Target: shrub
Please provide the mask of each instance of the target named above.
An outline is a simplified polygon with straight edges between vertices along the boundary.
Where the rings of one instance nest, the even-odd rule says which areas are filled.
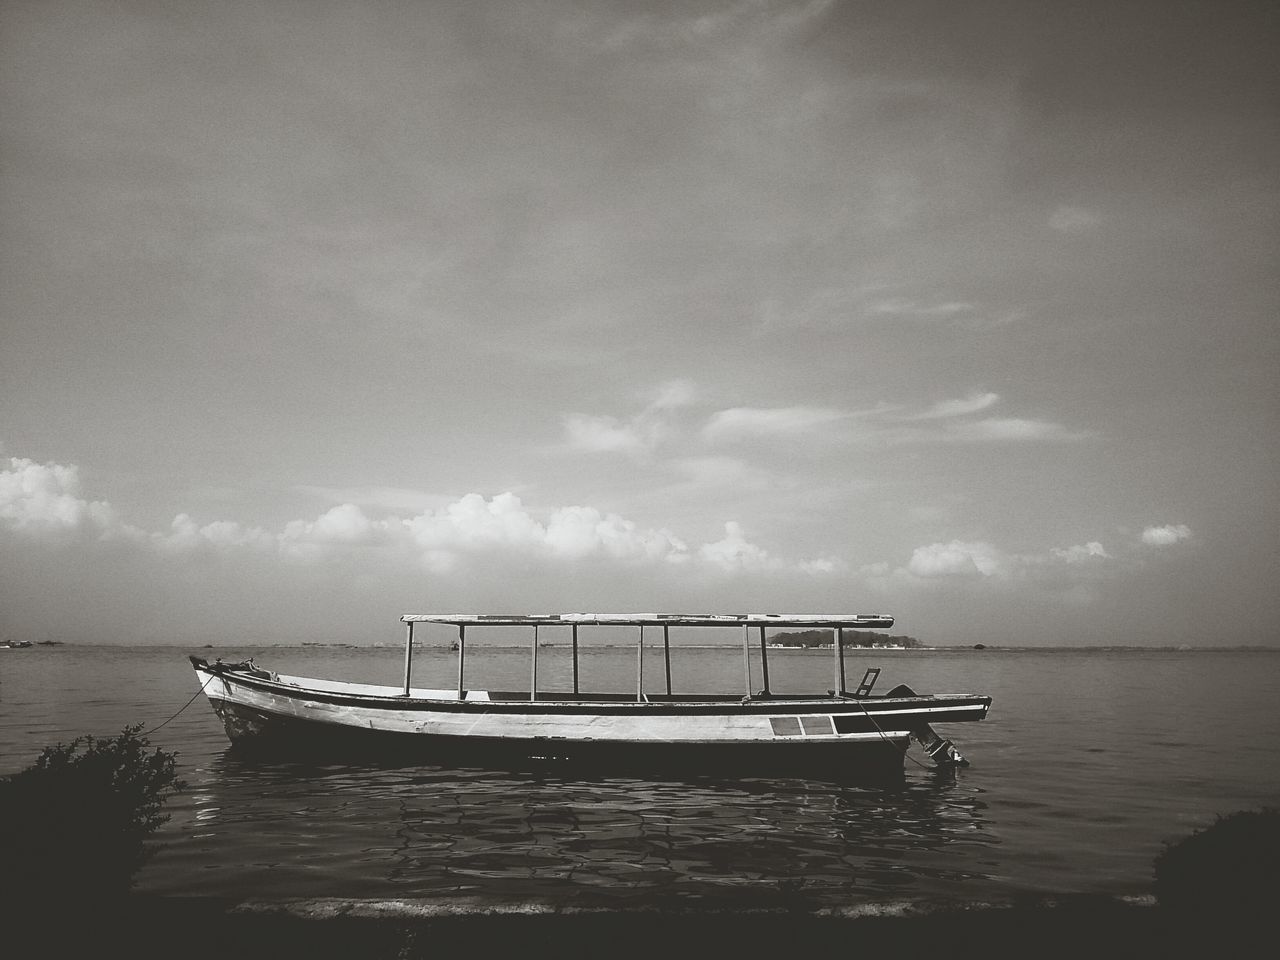
[[[1265,808],[1260,811],[1242,811],[1218,818],[1214,824],[1166,848],[1155,860],[1155,894],[1161,906],[1188,913],[1244,913],[1273,908],[1280,891],[1280,809]]]
[[[184,786],[175,773],[176,755],[158,749],[150,753],[140,725],[126,727],[119,736],[103,739],[88,736],[45,749],[31,767],[0,782],[0,894],[12,902],[53,897],[120,897],[130,889],[135,873],[155,851],[144,842],[168,817],[160,811],[170,793]]]

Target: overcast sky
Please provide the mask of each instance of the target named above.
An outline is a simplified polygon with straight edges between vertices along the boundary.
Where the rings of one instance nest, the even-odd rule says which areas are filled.
[[[48,2],[0,4],[0,635],[82,642],[397,641],[401,612],[885,612],[927,643],[1280,644],[1277,268],[1279,35],[1275,3],[849,2],[498,3]]]

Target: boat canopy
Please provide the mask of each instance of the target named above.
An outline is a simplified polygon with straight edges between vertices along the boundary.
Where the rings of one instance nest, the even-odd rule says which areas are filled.
[[[641,614],[562,613],[558,614],[495,615],[449,614],[407,614],[401,617],[402,622],[447,624],[459,626],[485,625],[490,626],[573,626],[577,625],[612,626],[782,627],[884,629],[892,627],[895,621],[892,616],[852,614],[745,614],[730,615],[645,613]]]

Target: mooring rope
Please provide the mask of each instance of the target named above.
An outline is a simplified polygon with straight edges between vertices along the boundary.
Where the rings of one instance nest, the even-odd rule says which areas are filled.
[[[210,674],[205,680],[192,698],[170,717],[158,725],[148,730],[143,731],[140,735],[147,736],[162,728],[178,716],[198,698],[203,693],[208,683],[212,680],[214,675]]]
[[[884,740],[892,745],[893,741],[887,736],[874,717],[866,708],[864,704],[858,699],[854,697],[854,702],[859,706]],[[909,737],[907,743],[902,749],[903,758],[910,760],[917,765],[924,769],[934,769],[923,763],[908,753],[910,742]]]

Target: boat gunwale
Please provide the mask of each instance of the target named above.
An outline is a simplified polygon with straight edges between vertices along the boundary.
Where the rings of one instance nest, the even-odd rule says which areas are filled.
[[[254,689],[297,700],[414,712],[426,711],[494,713],[611,714],[728,714],[732,715],[825,713],[873,713],[886,716],[898,712],[928,712],[932,710],[989,709],[992,697],[978,694],[920,694],[909,697],[839,697],[831,695],[776,695],[735,698],[730,695],[706,695],[717,699],[689,701],[653,700],[586,700],[540,699],[484,699],[430,698],[390,694],[384,695],[319,689],[251,675],[222,665],[192,662],[195,670]],[[219,696],[215,691],[205,690],[211,696]]]

